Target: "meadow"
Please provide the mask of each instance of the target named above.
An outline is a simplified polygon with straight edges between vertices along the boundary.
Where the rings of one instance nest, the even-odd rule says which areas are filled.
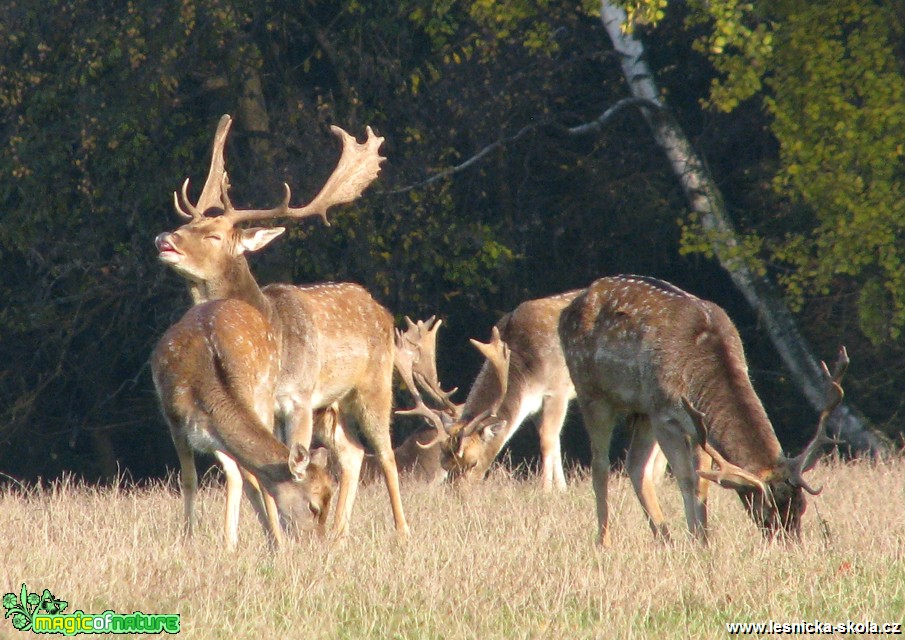
[[[485,482],[468,490],[403,481],[403,497],[413,535],[405,542],[395,538],[386,491],[381,484],[362,486],[348,537],[338,543],[308,538],[273,553],[251,511],[244,504],[238,553],[222,550],[223,495],[216,472],[208,475],[198,499],[198,533],[188,542],[181,537],[181,501],[175,479],[146,486],[92,487],[67,479],[42,489],[7,484],[0,492],[0,590],[17,593],[24,581],[33,592],[47,589],[70,605],[66,612],[179,613],[183,638],[194,638],[598,638],[726,638],[728,622],[905,622],[905,459],[875,464],[824,462],[811,475],[826,491],[808,502],[801,544],[766,543],[733,493],[714,487],[710,493],[711,544],[705,549],[685,539],[680,494],[669,477],[659,490],[675,541],[668,545],[654,542],[626,477],[615,471],[611,485],[613,546],[605,550],[594,547],[594,496],[586,473],[573,474],[567,492],[544,495],[532,478],[520,479],[499,466]],[[0,620],[0,638],[26,638],[7,620]]]

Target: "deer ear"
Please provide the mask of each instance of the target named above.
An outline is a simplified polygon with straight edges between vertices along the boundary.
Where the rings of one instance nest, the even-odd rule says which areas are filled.
[[[253,252],[262,248],[279,236],[285,231],[285,227],[273,227],[271,228],[253,228],[240,230],[239,235],[239,242],[242,252]]]
[[[290,451],[289,456],[288,463],[290,471],[296,480],[301,480],[305,477],[305,473],[310,462],[311,458],[307,450],[303,445],[296,443]]]
[[[498,436],[505,428],[507,424],[507,420],[498,420],[481,428],[480,433],[480,437],[483,443],[488,443]]]
[[[329,450],[325,447],[318,447],[311,450],[310,455],[310,460],[309,465],[316,466],[326,469],[329,461]]]

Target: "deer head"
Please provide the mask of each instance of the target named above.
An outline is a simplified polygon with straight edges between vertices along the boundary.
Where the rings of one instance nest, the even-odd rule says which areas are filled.
[[[289,452],[288,467],[292,482],[275,483],[271,490],[275,499],[283,529],[293,537],[311,528],[322,535],[325,530],[334,484],[333,478],[329,471],[328,450],[322,447],[312,449],[310,453],[301,445],[294,445]]]
[[[798,456],[792,458],[780,457],[775,466],[757,475],[727,461],[707,440],[706,416],[695,408],[683,397],[683,402],[697,429],[699,443],[720,469],[716,470],[699,470],[700,476],[721,486],[736,490],[749,513],[768,538],[778,534],[800,539],[801,527],[801,518],[807,507],[803,492],[816,496],[822,492],[822,488],[815,489],[804,479],[803,474],[814,467],[824,446],[828,444],[839,444],[838,440],[828,436],[826,426],[830,415],[842,402],[844,395],[841,382],[850,361],[846,349],[842,346],[831,374],[825,362],[820,362],[825,380],[825,401],[819,417],[815,435]]]
[[[490,406],[475,415],[469,416],[459,411],[454,422],[446,427],[448,441],[443,445],[441,462],[452,480],[464,477],[479,464],[486,445],[501,434],[507,425],[507,421],[499,418],[497,412],[507,394],[511,351],[508,345],[502,340],[498,327],[493,327],[490,343],[485,343],[472,339],[471,343],[486,359],[493,371],[497,392]]]
[[[289,186],[284,184],[284,194],[280,204],[270,209],[235,209],[228,195],[230,187],[224,159],[225,142],[232,122],[229,115],[221,117],[214,140],[211,163],[206,181],[197,203],[192,204],[188,195],[189,179],[184,182],[180,191],[173,194],[175,211],[188,222],[175,231],[161,234],[155,240],[160,260],[188,280],[195,301],[234,297],[257,302],[258,292],[245,260],[245,254],[262,249],[286,230],[282,227],[260,228],[240,228],[241,223],[276,220],[280,218],[299,219],[318,215],[327,223],[327,212],[330,207],[353,201],[376,178],[385,159],[379,155],[379,149],[384,139],[374,135],[371,129],[367,127],[367,140],[361,144],[339,127],[334,126],[330,129],[342,140],[342,154],[335,170],[316,197],[307,206],[290,207],[291,192]]]

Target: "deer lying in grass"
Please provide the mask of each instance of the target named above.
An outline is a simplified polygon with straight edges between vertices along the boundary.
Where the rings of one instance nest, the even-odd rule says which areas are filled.
[[[276,452],[273,415],[282,423],[285,439],[293,451],[311,446],[314,410],[336,404],[345,424],[337,450],[341,475],[334,530],[339,536],[346,530],[353,506],[364,449],[356,434],[361,434],[374,448],[387,486],[397,533],[407,534],[390,434],[394,348],[392,315],[357,284],[334,283],[306,286],[273,285],[260,289],[250,271],[244,254],[259,250],[284,232],[285,228],[241,228],[243,222],[318,215],[325,219],[329,207],[352,201],[377,177],[382,159],[378,150],[383,140],[368,130],[368,140],[362,145],[336,126],[332,130],[342,139],[343,151],[338,165],[318,195],[305,207],[291,208],[288,185],[282,203],[270,210],[237,210],[229,200],[223,149],[232,120],[224,115],[216,132],[208,177],[197,204],[191,205],[187,193],[188,179],[173,199],[177,212],[189,221],[174,232],[162,234],[155,239],[161,260],[187,280],[195,306],[178,325],[182,332],[196,332],[197,352],[206,344],[211,369],[193,368],[173,353],[177,336],[168,331],[152,358],[158,390],[181,459],[188,531],[196,482],[190,447],[215,450],[220,461],[231,456],[264,483],[265,490],[274,497],[258,448],[264,446],[259,431],[266,430],[268,447]],[[238,522],[238,503],[242,484],[238,469],[227,463],[227,542],[234,547]],[[220,387],[208,397],[206,376],[217,375]],[[223,359],[242,358],[243,369]],[[231,420],[217,412],[226,410],[242,420]],[[270,522],[274,522],[273,505],[268,499]],[[240,344],[246,351],[234,354]],[[280,535],[271,524],[271,535]]]
[[[558,331],[592,448],[592,478],[596,496],[599,544],[609,545],[607,493],[610,441],[617,415],[635,416],[631,423],[634,452],[627,463],[653,534],[667,536],[663,516],[655,494],[650,463],[659,444],[682,491],[688,529],[696,538],[706,542],[706,480],[736,490],[749,514],[768,538],[779,534],[800,538],[801,517],[806,507],[803,491],[818,495],[802,476],[816,464],[822,445],[833,442],[826,434],[826,420],[844,396],[840,383],[848,362],[844,347],[832,374],[823,365],[827,380],[826,405],[820,415],[816,435],[797,458],[785,458],[763,406],[750,383],[740,336],[723,309],[659,280],[635,276],[600,278],[563,310]],[[711,461],[720,468],[712,471]]]

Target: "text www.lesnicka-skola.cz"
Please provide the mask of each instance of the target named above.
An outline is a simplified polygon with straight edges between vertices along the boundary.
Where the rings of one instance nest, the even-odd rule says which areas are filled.
[[[818,621],[780,622],[772,621],[753,623],[726,623],[726,632],[731,635],[766,634],[794,634],[831,635],[835,634],[844,635],[863,635],[867,634],[882,635],[902,635],[902,623],[898,622],[877,623],[869,621],[856,622],[852,621],[834,623]]]

